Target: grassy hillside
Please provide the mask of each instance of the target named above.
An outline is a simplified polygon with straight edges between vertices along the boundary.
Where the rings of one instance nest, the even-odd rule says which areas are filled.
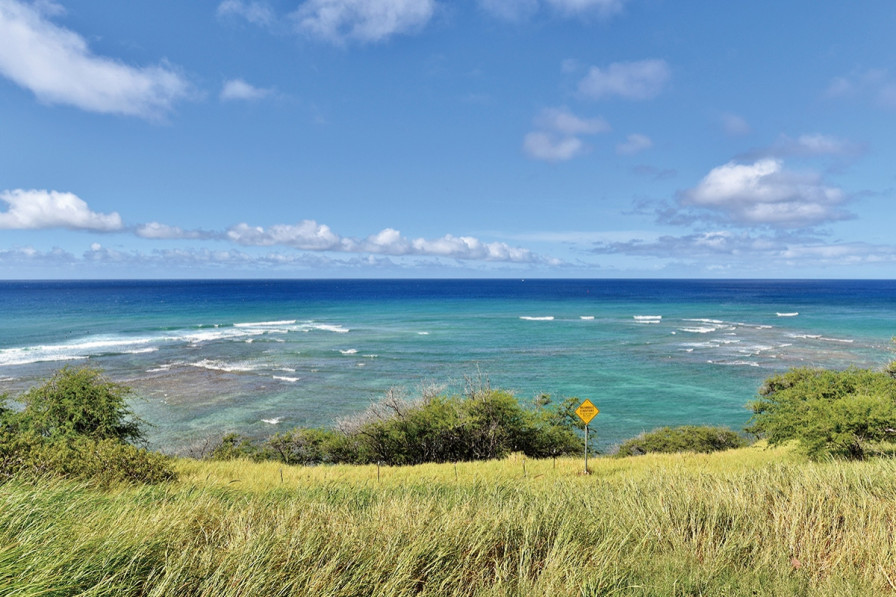
[[[810,463],[785,448],[753,447],[709,455],[649,455],[635,458],[591,460],[592,475],[581,475],[582,459],[525,460],[517,455],[498,461],[406,467],[346,466],[286,467],[274,463],[178,461],[179,481],[153,486],[122,486],[106,490],[54,479],[34,484],[12,481],[0,485],[0,595],[435,595],[896,595],[896,460]]]

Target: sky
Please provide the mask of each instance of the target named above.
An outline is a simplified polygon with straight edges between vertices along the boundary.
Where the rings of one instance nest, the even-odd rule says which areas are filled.
[[[0,278],[321,278],[418,277],[893,278],[896,273],[896,44],[896,4],[890,0],[729,0],[725,2],[674,0],[0,0]]]

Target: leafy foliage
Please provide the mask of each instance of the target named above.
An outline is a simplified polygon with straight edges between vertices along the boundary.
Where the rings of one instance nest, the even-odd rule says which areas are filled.
[[[106,379],[99,370],[87,368],[76,369],[65,367],[45,383],[24,393],[19,400],[25,407],[18,413],[5,406],[5,400],[0,400],[0,477],[57,475],[72,478],[86,479],[103,484],[119,481],[156,483],[175,478],[169,457],[131,445],[129,440],[142,440],[141,421],[133,415],[126,401],[131,392],[129,388]]]
[[[795,369],[768,379],[760,390],[758,399],[749,405],[753,412],[752,425],[746,430],[767,439],[770,444],[780,444],[796,439],[811,458],[818,458],[829,455],[860,459],[873,452],[883,443],[896,443],[896,379],[890,373],[891,367],[882,372],[853,368],[842,371],[810,369]]]
[[[549,400],[542,399],[535,409],[527,409],[509,392],[485,389],[471,392],[465,396],[427,396],[417,401],[407,401],[393,391],[361,415],[341,421],[336,430],[301,428],[275,435],[258,447],[237,434],[226,435],[210,456],[214,459],[246,458],[255,459],[276,459],[288,464],[352,463],[381,463],[393,465],[483,460],[503,457],[511,452],[521,452],[531,457],[544,457],[576,453],[582,448],[569,414],[566,401],[556,408],[549,408]]]
[[[123,441],[142,440],[141,422],[132,412],[126,403],[131,391],[129,387],[107,380],[98,369],[65,367],[55,373],[53,377],[42,385],[27,392],[19,399],[26,407],[18,418],[18,426],[46,437],[68,436],[87,437],[97,440],[114,439]]]
[[[663,427],[648,433],[644,433],[621,444],[617,452],[617,456],[634,456],[649,453],[666,453],[691,452],[708,453],[747,446],[747,441],[737,433],[724,427],[701,426],[681,426],[679,427]]]

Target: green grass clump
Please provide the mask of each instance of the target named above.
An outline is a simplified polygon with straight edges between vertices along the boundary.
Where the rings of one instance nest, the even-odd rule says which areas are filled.
[[[734,595],[879,595],[896,593],[896,461],[885,459],[863,462],[808,462],[790,449],[754,447],[712,454],[650,454],[634,459],[594,459],[590,476],[582,474],[580,459],[532,460],[516,454],[502,460],[403,467],[347,466],[290,467],[273,462],[180,460],[176,464],[179,480],[157,485],[121,485],[103,489],[68,480],[10,481],[0,486],[0,595],[325,595],[329,596]]]

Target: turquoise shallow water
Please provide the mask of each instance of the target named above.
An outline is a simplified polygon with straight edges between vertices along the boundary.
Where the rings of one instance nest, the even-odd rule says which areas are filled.
[[[886,281],[455,280],[358,280],[350,281],[190,281],[0,282],[0,390],[15,395],[65,365],[93,365],[136,388],[135,410],[152,425],[149,435],[152,446],[178,452],[232,430],[260,437],[299,425],[330,425],[339,418],[357,413],[395,386],[414,396],[423,386],[438,385],[450,392],[462,391],[467,377],[485,377],[493,387],[512,389],[524,401],[542,393],[590,398],[602,411],[591,425],[603,448],[660,425],[708,423],[742,427],[750,416],[745,407],[765,377],[793,366],[880,367],[891,359],[890,339],[896,332],[896,283]]]

